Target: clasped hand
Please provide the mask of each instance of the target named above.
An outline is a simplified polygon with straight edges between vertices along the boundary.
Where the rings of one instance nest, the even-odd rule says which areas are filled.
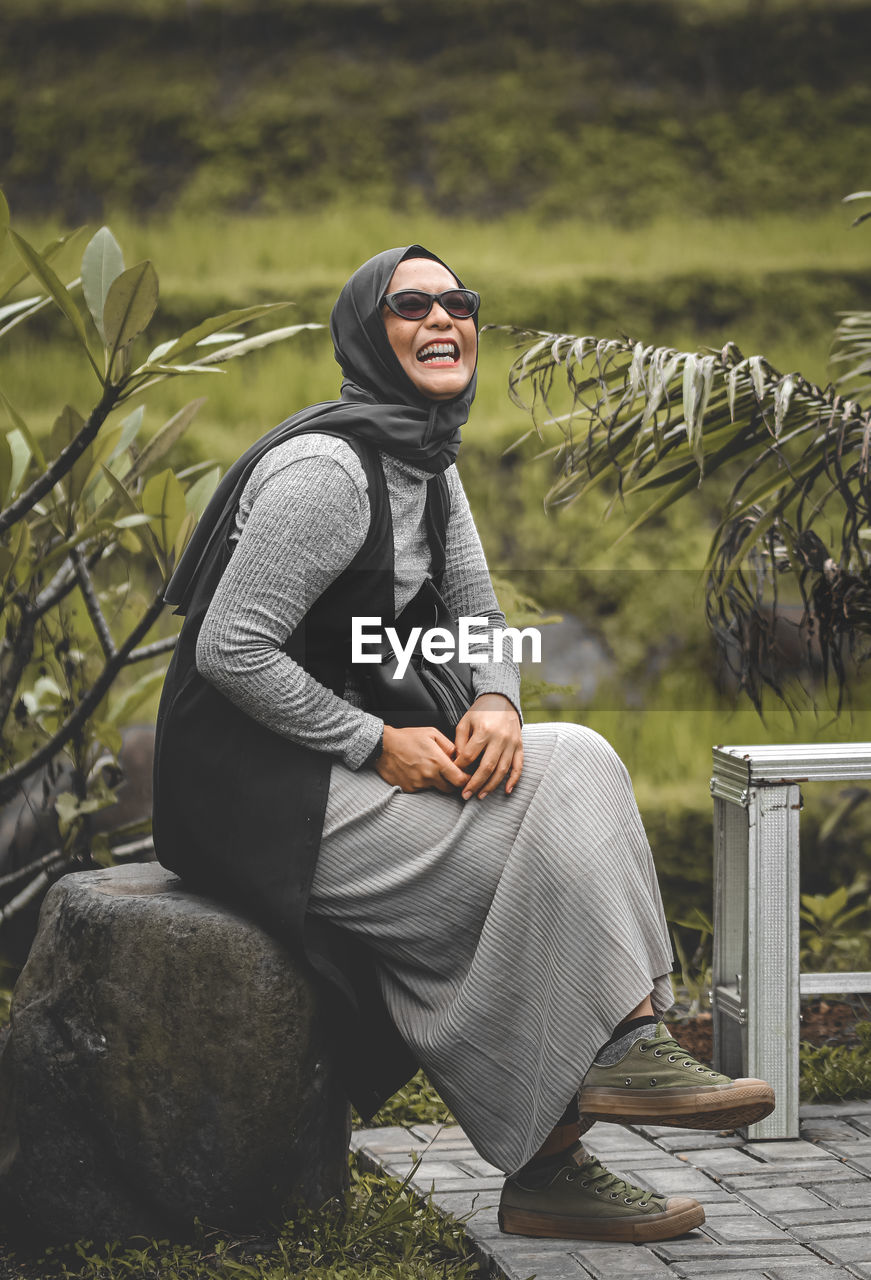
[[[446,794],[460,789],[464,800],[476,796],[481,800],[505,779],[505,794],[511,794],[524,766],[520,719],[512,703],[501,694],[492,693],[479,696],[458,724],[454,743],[434,727],[397,728],[385,724],[382,751],[374,767],[384,780],[406,792],[434,788]]]

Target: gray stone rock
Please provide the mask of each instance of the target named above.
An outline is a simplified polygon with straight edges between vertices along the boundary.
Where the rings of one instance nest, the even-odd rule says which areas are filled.
[[[108,1238],[184,1231],[196,1217],[206,1224],[246,1229],[279,1212],[286,1203],[317,1205],[346,1186],[349,1108],[326,1046],[317,992],[298,964],[264,932],[222,906],[184,891],[176,878],[155,863],[71,874],[58,881],[46,898],[33,948],[14,994],[11,1031],[0,1058],[0,1198],[9,1217],[47,1239]]]

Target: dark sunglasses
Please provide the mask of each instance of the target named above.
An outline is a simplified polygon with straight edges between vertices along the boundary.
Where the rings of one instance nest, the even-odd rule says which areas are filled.
[[[434,302],[438,301],[442,308],[451,316],[458,319],[469,319],[475,317],[480,305],[480,295],[475,291],[463,288],[453,288],[440,293],[430,293],[418,290],[408,289],[384,295],[382,300],[396,315],[409,320],[421,320],[429,314]]]

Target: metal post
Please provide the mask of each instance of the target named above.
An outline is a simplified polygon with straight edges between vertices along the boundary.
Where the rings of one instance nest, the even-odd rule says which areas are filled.
[[[712,983],[715,995],[713,1003],[714,1065],[724,1073],[734,1076],[744,1074],[744,1034],[745,1012],[742,999],[742,976],[744,965],[747,906],[747,881],[749,826],[747,811],[742,805],[714,796],[714,927]]]
[[[790,1138],[798,1136],[799,948],[799,826],[800,793],[797,784],[780,786],[750,787],[749,800],[748,883],[746,949],[744,964],[743,1003],[747,1009],[745,1064],[747,1075],[764,1078],[774,1087],[777,1105],[772,1115],[747,1129],[753,1138]]]

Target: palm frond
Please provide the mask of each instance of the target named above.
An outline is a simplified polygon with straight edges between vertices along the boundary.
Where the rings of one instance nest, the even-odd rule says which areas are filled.
[[[509,374],[509,392],[514,402],[530,412],[539,434],[561,435],[556,454],[559,474],[548,494],[549,504],[573,501],[609,484],[617,498],[649,494],[652,500],[622,535],[623,539],[724,466],[741,467],[711,545],[706,572],[707,615],[731,665],[758,708],[765,684],[787,697],[778,653],[785,623],[779,583],[789,574],[797,587],[802,609],[796,624],[804,648],[818,653],[826,673],[834,676],[841,694],[847,685],[847,653],[860,660],[871,653],[871,411],[830,384],[822,388],[796,372],[782,373],[761,355],[746,356],[731,342],[720,350],[681,351],[631,341],[506,328],[522,348]],[[851,381],[862,374],[860,343],[867,343],[871,360],[871,316],[864,315],[849,328]]]

